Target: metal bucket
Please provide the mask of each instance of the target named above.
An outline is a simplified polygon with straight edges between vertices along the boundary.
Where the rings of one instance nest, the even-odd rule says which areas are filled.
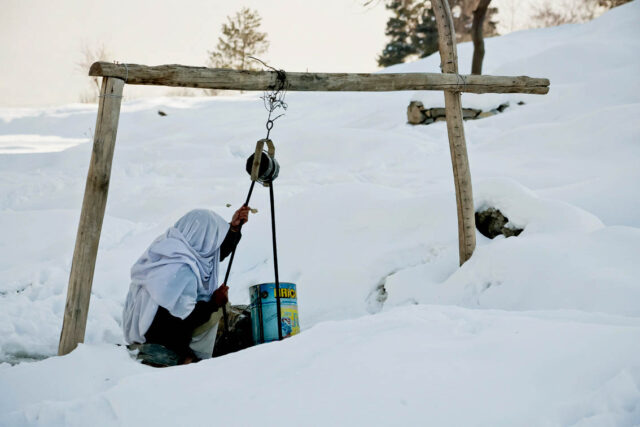
[[[298,334],[300,331],[297,303],[296,284],[283,282],[279,284],[281,313],[280,322],[278,322],[277,309],[275,290],[275,283],[266,283],[255,285],[250,288],[252,330],[255,345],[278,340],[278,323],[280,323],[283,338]]]

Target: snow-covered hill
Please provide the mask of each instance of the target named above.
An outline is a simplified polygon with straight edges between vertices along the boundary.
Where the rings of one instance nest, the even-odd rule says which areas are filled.
[[[640,172],[640,56],[640,2],[634,1],[590,23],[522,32],[487,40],[484,73],[498,75],[527,75],[551,79],[549,95],[463,95],[464,106],[488,108],[510,101],[504,114],[465,123],[476,206],[494,205],[525,231],[517,238],[487,240],[479,234],[476,254],[460,269],[457,264],[457,219],[445,123],[414,127],[405,124],[408,101],[418,98],[430,107],[444,104],[441,93],[289,93],[287,115],[277,121],[272,135],[282,169],[276,184],[281,279],[297,283],[303,333],[296,337],[194,365],[159,370],[136,364],[122,347],[120,323],[130,267],[147,245],[186,211],[196,207],[212,208],[227,217],[243,202],[249,183],[243,163],[264,133],[265,111],[257,93],[225,98],[166,98],[125,102],[121,116],[108,204],[96,269],[86,342],[68,356],[56,357],[70,264],[95,123],[95,106],[72,105],[46,109],[0,109],[0,345],[0,362],[0,375],[0,425],[133,425],[272,424],[335,425],[639,425],[640,421]],[[260,210],[247,225],[230,282],[232,302],[247,303],[249,286],[272,278],[267,191],[258,189],[251,204]],[[385,70],[438,72],[438,55]],[[469,72],[471,45],[459,45],[461,73]],[[383,303],[376,297],[382,284],[388,295]]]

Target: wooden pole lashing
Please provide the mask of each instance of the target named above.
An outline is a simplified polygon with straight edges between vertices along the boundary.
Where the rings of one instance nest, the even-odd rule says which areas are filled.
[[[124,79],[105,77],[102,82],[93,146],[76,240],[69,281],[63,324],[59,344],[58,355],[64,355],[75,349],[78,343],[84,342],[85,332],[95,265],[107,198],[114,150],[124,84]]]
[[[459,261],[461,265],[471,257],[475,248],[475,215],[472,190],[472,185],[466,146],[464,131],[461,98],[460,92],[444,90],[446,121],[453,169],[457,206],[459,245]],[[431,3],[434,9],[438,30],[438,38],[442,73],[458,74],[457,53],[452,15],[447,0],[433,0]]]

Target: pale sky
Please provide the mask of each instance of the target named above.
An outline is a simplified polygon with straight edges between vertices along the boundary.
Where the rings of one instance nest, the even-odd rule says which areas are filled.
[[[389,13],[383,6],[364,8],[361,0],[142,0],[0,0],[0,107],[17,106],[41,106],[78,102],[89,81],[88,77],[77,69],[77,62],[81,61],[83,46],[104,45],[118,62],[155,65],[174,63],[199,66],[206,65],[207,51],[215,48],[222,23],[244,5],[257,10],[262,18],[262,31],[268,32],[269,50],[263,57],[270,65],[290,71],[345,72],[369,72],[377,70],[376,58],[386,43],[384,32]],[[503,20],[499,27],[504,33],[522,26],[518,21],[523,15],[523,5],[537,0],[496,0],[491,4],[499,7]],[[171,89],[136,86],[128,86],[125,91],[126,98],[165,94]]]
[[[262,18],[262,30],[268,33],[271,48],[263,57],[273,66],[293,71],[370,72],[377,69],[376,57],[385,45],[384,31],[388,13],[383,7],[365,9],[359,0],[245,0],[241,1],[203,0],[114,0],[104,1],[82,0],[0,0],[0,106],[25,106],[48,105],[77,102],[89,79],[76,69],[83,44],[93,46],[102,43],[113,53],[114,59],[123,62],[154,65],[175,63],[200,66],[206,65],[207,51],[215,48],[222,23],[244,5],[257,10]],[[168,88],[156,89],[138,86],[126,88],[128,96],[138,96],[167,93]]]

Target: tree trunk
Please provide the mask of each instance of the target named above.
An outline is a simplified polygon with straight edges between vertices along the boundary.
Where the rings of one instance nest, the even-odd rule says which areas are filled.
[[[124,81],[117,78],[104,77],[102,82],[97,121],[92,152],[83,201],[69,281],[65,311],[58,352],[59,355],[64,355],[76,348],[77,344],[84,341],[85,332],[95,265],[106,204],[121,103]]]
[[[450,147],[454,178],[457,205],[459,244],[459,261],[461,265],[471,257],[475,248],[475,216],[471,180],[464,131],[461,101],[461,95],[459,91],[444,90],[447,127]],[[441,61],[441,68],[443,73],[458,74],[456,41],[451,12],[447,0],[432,0],[438,28],[438,36]]]
[[[482,65],[485,52],[483,33],[484,20],[491,0],[479,0],[477,8],[473,11],[473,20],[471,34],[473,42],[474,48],[471,71],[471,75],[478,75],[482,74]]]

